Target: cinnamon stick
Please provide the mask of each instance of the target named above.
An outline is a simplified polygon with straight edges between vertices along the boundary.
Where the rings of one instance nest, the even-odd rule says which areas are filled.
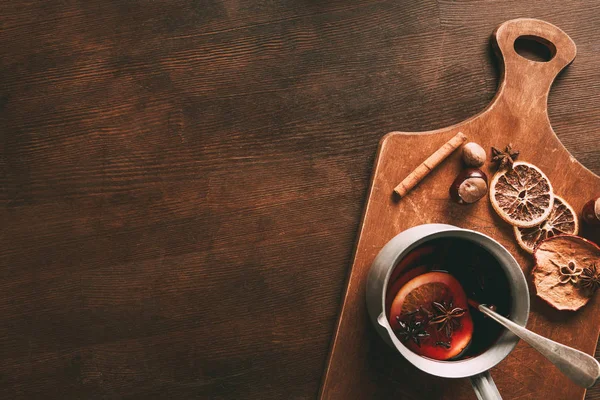
[[[394,191],[398,196],[403,197],[422,180],[437,166],[463,144],[468,139],[462,132],[458,132],[457,134],[424,161],[416,168],[399,184],[394,189]]]

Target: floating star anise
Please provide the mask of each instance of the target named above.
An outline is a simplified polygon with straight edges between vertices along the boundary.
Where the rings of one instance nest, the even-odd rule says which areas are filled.
[[[451,347],[451,343],[449,342],[442,341],[438,341],[434,344],[437,346],[442,347],[446,349],[450,349]]]
[[[589,267],[584,268],[579,278],[580,278],[579,282],[582,288],[586,289],[593,293],[600,287],[600,273],[597,269],[596,263],[592,263]]]
[[[497,164],[498,169],[503,169],[505,166],[512,170],[514,160],[516,160],[520,152],[512,149],[512,144],[506,145],[505,151],[502,151],[492,146],[492,162]]]
[[[421,341],[429,336],[429,333],[425,331],[426,325],[425,321],[421,320],[417,320],[415,317],[415,313],[409,313],[411,314],[406,314],[401,317],[402,316],[396,316],[396,319],[399,325],[399,328],[396,332],[402,343],[405,343],[412,340],[416,344],[420,347]]]
[[[444,302],[433,302],[432,305],[435,315],[429,322],[429,324],[439,324],[438,331],[444,330],[447,337],[451,338],[454,331],[460,327],[460,322],[458,319],[466,313],[466,310],[458,307],[454,307],[452,300],[448,303]]]
[[[579,279],[583,272],[582,268],[576,266],[575,261],[569,261],[566,266],[562,266],[558,264],[553,260],[550,260],[553,264],[559,268],[559,281],[562,285],[570,282],[573,284],[578,284]]]

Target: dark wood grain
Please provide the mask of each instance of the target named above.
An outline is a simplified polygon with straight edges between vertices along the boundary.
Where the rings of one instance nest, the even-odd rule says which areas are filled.
[[[340,1],[97,1],[14,1],[0,2],[0,226],[0,397],[5,398],[314,398],[318,392],[348,270],[377,145],[385,132],[429,130],[459,122],[483,109],[495,93],[498,71],[485,38],[502,21],[521,16],[542,18],[564,29],[578,45],[577,59],[553,86],[548,105],[551,122],[560,139],[576,158],[596,173],[600,173],[600,81],[598,33],[600,6],[594,1],[568,2]],[[600,399],[599,389],[591,389],[587,398]]]

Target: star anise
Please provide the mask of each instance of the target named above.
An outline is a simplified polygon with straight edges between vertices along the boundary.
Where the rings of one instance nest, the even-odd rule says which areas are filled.
[[[583,272],[582,268],[576,266],[575,261],[569,261],[566,266],[562,266],[558,264],[553,260],[550,260],[553,264],[559,268],[559,281],[562,285],[570,282],[573,284],[578,284],[579,279]]]
[[[415,313],[409,313],[411,314],[406,314],[401,317],[402,316],[396,316],[396,319],[399,325],[399,328],[396,332],[402,343],[405,343],[412,340],[415,343],[420,347],[421,341],[429,336],[429,333],[425,331],[426,325],[425,321],[421,320],[417,320],[415,317]]]
[[[496,162],[498,169],[503,169],[501,168],[507,167],[512,170],[514,160],[516,160],[520,152],[512,149],[512,144],[506,145],[505,151],[502,151],[492,146],[492,162]]]
[[[448,303],[444,302],[433,302],[432,306],[436,315],[429,321],[429,324],[439,324],[438,331],[444,330],[447,337],[451,338],[454,331],[461,327],[459,319],[465,314],[466,310],[458,307],[454,307],[452,300]]]
[[[451,347],[451,343],[449,342],[442,341],[438,341],[434,344],[437,346],[442,347],[446,349],[450,349]]]
[[[579,278],[580,278],[579,282],[582,288],[586,289],[593,293],[600,287],[600,273],[597,269],[596,263],[592,263],[589,267],[584,268]]]

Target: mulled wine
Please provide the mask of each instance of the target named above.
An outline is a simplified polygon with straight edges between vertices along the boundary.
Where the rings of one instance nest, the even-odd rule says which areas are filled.
[[[498,313],[508,317],[511,307],[511,295],[508,280],[497,259],[482,247],[475,243],[464,239],[450,238],[441,238],[429,241],[414,249],[401,260],[392,272],[386,292],[386,311],[390,325],[401,342],[414,352],[422,356],[438,360],[461,360],[481,354],[493,345],[505,328],[486,317],[475,308],[478,303],[493,306]]]

